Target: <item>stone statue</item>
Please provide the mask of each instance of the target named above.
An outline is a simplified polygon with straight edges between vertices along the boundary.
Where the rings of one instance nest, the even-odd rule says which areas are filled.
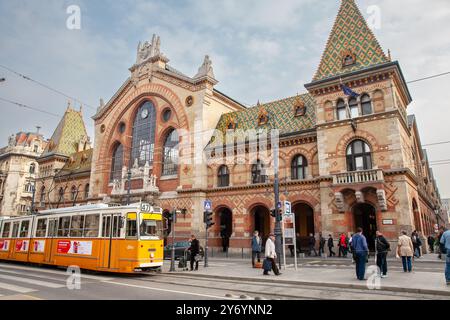
[[[196,76],[193,78],[199,78],[203,77],[208,76],[214,79],[216,79],[215,78],[212,66],[212,62],[210,59],[208,55],[206,55],[204,59],[204,61],[202,65],[198,70],[198,72]]]
[[[14,134],[13,134],[9,137],[8,142],[8,146],[11,147],[15,146],[16,142],[16,139]]]

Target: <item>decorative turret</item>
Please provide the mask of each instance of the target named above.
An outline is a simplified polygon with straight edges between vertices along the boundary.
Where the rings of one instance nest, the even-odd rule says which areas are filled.
[[[204,59],[203,63],[199,69],[198,68],[198,72],[194,77],[194,79],[206,78],[210,78],[215,80],[214,72],[213,71],[212,62],[208,55],[206,55]]]

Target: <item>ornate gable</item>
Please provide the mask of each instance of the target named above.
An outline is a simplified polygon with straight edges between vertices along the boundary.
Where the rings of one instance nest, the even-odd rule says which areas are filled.
[[[341,0],[341,6],[321,59],[318,69],[313,78],[313,82],[335,76],[364,69],[379,64],[389,62],[389,58],[386,56],[373,33],[369,27],[354,0]]]

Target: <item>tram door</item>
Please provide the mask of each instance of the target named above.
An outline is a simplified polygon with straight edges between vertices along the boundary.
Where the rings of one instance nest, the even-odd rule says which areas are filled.
[[[121,214],[107,214],[102,216],[102,239],[103,237],[102,246],[101,267],[110,269],[115,267],[115,260],[112,258],[117,257],[119,250],[119,241],[112,242],[114,238],[120,238],[120,234]]]
[[[52,261],[53,253],[52,253],[54,245],[54,238],[57,236],[58,220],[57,218],[50,218],[48,221],[48,230],[46,242],[45,245],[49,248],[45,248],[45,253],[44,262],[51,263],[52,263]]]

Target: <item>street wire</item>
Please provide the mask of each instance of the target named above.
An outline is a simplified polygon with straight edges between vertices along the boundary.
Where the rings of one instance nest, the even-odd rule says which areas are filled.
[[[60,118],[63,116],[54,113],[43,110],[44,109],[34,107],[20,103],[3,98],[0,97],[0,100],[17,106],[22,108],[26,108],[35,111]]]

